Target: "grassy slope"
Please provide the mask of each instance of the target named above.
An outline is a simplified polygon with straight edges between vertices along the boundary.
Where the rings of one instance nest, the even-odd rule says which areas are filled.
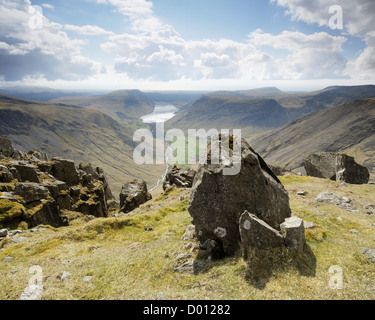
[[[186,131],[189,129],[198,129],[202,128],[207,130],[214,128],[220,131],[222,129],[242,129],[243,133],[245,137],[273,128],[277,127],[288,122],[289,119],[284,109],[274,99],[258,98],[246,98],[223,94],[214,94],[212,95],[207,95],[194,102],[188,110],[177,113],[175,117],[166,123],[168,128],[178,128]]]
[[[154,184],[164,170],[164,166],[136,165],[132,157],[135,144],[132,140],[134,129],[120,124],[108,116],[95,110],[72,107],[47,103],[42,103],[3,97],[0,101],[0,136],[7,137],[11,139],[15,148],[24,151],[38,149],[46,152],[51,156],[58,156],[75,160],[77,165],[81,162],[90,162],[94,165],[102,167],[107,175],[115,195],[119,193],[122,184],[129,178],[136,177],[144,179],[150,184]]]
[[[0,291],[0,299],[18,299],[26,286],[30,277],[27,269],[34,264],[43,267],[44,287],[43,299],[155,299],[161,291],[167,299],[375,299],[374,277],[375,265],[359,252],[364,247],[375,248],[374,228],[375,216],[368,216],[361,206],[375,203],[375,186],[370,185],[339,187],[339,183],[326,180],[307,177],[289,176],[281,179],[290,195],[290,201],[293,214],[316,224],[317,228],[306,231],[308,249],[301,258],[286,253],[287,262],[277,265],[268,265],[271,274],[264,288],[256,287],[249,276],[248,267],[241,257],[236,257],[214,262],[207,262],[208,268],[198,275],[174,272],[177,254],[189,252],[184,247],[188,242],[179,240],[191,218],[186,210],[188,200],[179,201],[179,196],[189,195],[189,191],[173,191],[168,195],[161,196],[145,204],[130,215],[117,218],[98,219],[85,224],[82,219],[73,220],[72,226],[58,229],[49,228],[42,232],[26,234],[28,241],[18,244],[12,243],[0,250],[0,286],[8,289]],[[360,209],[360,213],[350,213],[330,204],[320,204],[314,201],[318,192],[329,190],[352,199],[353,204]],[[333,265],[338,265],[343,269],[344,285],[343,290],[331,290],[328,285],[331,275],[327,270]],[[59,278],[64,270],[73,274],[69,282],[62,282]],[[302,189],[309,191],[306,197],[297,196],[296,191]],[[9,263],[2,262],[5,256],[14,256],[14,260]],[[93,277],[90,283],[83,282],[83,277],[88,275]],[[359,234],[353,234],[348,231],[353,228],[359,230]],[[144,227],[152,227],[152,231],[145,232]],[[195,250],[192,255],[196,257],[199,253]],[[338,215],[343,218],[342,222],[337,220]]]
[[[358,162],[367,166],[369,170],[373,173],[375,168],[374,157],[375,138],[374,134],[375,122],[375,98],[352,101],[347,103],[327,110],[322,110],[306,116],[277,129],[262,134],[257,137],[253,137],[249,142],[268,162],[292,168],[300,167],[304,158],[309,154],[320,151],[337,152],[343,152],[355,157]]]

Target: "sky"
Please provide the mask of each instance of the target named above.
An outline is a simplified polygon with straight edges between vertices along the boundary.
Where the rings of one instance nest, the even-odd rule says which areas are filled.
[[[290,91],[320,89],[332,85],[355,85],[375,83],[375,0],[369,0],[152,0],[0,0],[0,86],[28,85],[45,86],[61,89],[106,90],[128,89],[155,90],[240,90],[271,86]]]

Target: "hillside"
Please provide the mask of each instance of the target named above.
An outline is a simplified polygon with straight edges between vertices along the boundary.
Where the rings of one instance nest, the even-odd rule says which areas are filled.
[[[306,116],[287,124],[282,127],[260,135],[249,140],[250,144],[263,156],[268,163],[281,165],[292,169],[301,166],[304,158],[309,154],[320,151],[335,152],[339,151],[354,156],[359,163],[365,165],[374,175],[375,165],[375,98],[352,101],[326,110],[321,110]]]
[[[305,230],[308,250],[302,255],[294,256],[290,253],[285,262],[268,266],[269,277],[261,288],[254,283],[246,263],[240,255],[219,260],[206,260],[197,240],[181,240],[187,225],[192,224],[187,209],[189,190],[172,190],[146,203],[128,215],[121,214],[117,217],[101,218],[87,222],[82,215],[71,219],[71,226],[56,229],[48,226],[43,226],[35,232],[25,232],[2,241],[0,252],[0,285],[8,290],[0,290],[0,299],[19,299],[31,276],[28,270],[31,265],[41,266],[43,273],[43,293],[41,298],[47,300],[185,300],[307,300],[336,299],[373,300],[375,296],[373,281],[374,263],[361,252],[363,248],[375,247],[374,232],[375,215],[367,215],[361,206],[374,203],[375,185],[354,185],[340,187],[338,182],[308,177],[289,176],[280,178],[290,195],[290,203],[293,215],[314,223],[315,227]],[[353,203],[361,211],[356,213],[346,211],[331,203],[319,203],[314,199],[320,191],[331,190],[340,195],[350,197]],[[331,288],[329,284],[332,276],[329,272],[331,266],[339,266],[343,272],[343,288],[339,290]],[[203,261],[203,269],[195,274],[178,267],[183,265],[187,260]],[[295,193],[299,190],[304,190],[308,193],[302,197]],[[356,229],[358,234],[350,233],[351,229]]]
[[[132,156],[135,144],[132,140],[133,130],[122,125],[107,115],[95,110],[64,105],[23,100],[6,96],[0,96],[0,136],[11,139],[15,148],[22,151],[26,151],[38,149],[52,155],[59,156],[81,162],[90,162],[94,165],[102,167],[108,176],[109,182],[117,195],[122,184],[129,178],[136,177],[144,179],[150,184],[156,183],[164,169],[163,167],[145,166],[139,166],[134,163]]]
[[[87,109],[94,109],[103,112],[122,124],[128,125],[136,123],[141,124],[140,117],[153,112],[155,104],[151,98],[150,98],[144,93],[138,90],[118,90],[99,97],[66,97],[55,100],[54,102],[62,102],[66,104],[70,104],[86,108]]]
[[[288,94],[275,98],[283,107],[288,109],[288,113],[292,120],[315,111],[336,106],[353,100],[375,97],[375,85],[364,85],[362,86],[333,86],[320,90],[308,93],[294,94]]]
[[[219,91],[207,94],[192,102],[182,109],[171,121],[167,122],[168,126],[172,128],[179,128],[185,130],[189,128],[200,129],[220,128],[243,129],[244,137],[249,137],[255,134],[279,127],[291,121],[310,113],[323,109],[330,108],[343,103],[353,100],[358,99],[375,97],[375,85],[368,85],[366,86],[355,86],[347,87],[339,86],[329,87],[322,90],[301,94],[289,94],[272,87],[268,88],[263,88],[241,91]]]
[[[189,109],[179,113],[171,120],[167,122],[168,127],[186,130],[191,128],[196,129],[202,128],[208,130],[212,128],[221,129],[242,129],[245,136],[264,131],[271,128],[275,128],[288,122],[289,118],[282,106],[273,99],[259,98],[246,98],[236,97],[232,95],[216,95],[206,95],[195,101]]]

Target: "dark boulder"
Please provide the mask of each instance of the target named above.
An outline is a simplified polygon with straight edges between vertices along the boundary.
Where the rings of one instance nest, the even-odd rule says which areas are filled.
[[[6,183],[10,182],[14,179],[13,175],[6,166],[0,165],[0,182]]]
[[[304,165],[307,175],[320,178],[330,179],[336,181],[342,181],[353,184],[366,184],[369,180],[369,172],[367,168],[356,163],[353,157],[343,154],[338,153],[320,152],[322,153],[310,154],[304,161]]]
[[[35,166],[31,164],[27,164],[23,162],[17,162],[13,164],[13,166],[17,171],[19,175],[20,179],[20,181],[26,182],[26,181],[30,182],[39,183],[39,178]]]
[[[135,179],[126,183],[122,188],[120,195],[120,212],[127,213],[131,212],[142,204],[152,199],[151,195],[148,191],[146,181]]]
[[[242,139],[239,147],[239,141],[233,141],[233,146],[241,151],[240,165],[242,170],[236,175],[226,175],[224,170],[228,167],[228,161],[221,159],[219,164],[211,164],[211,155],[212,145],[208,149],[208,164],[200,165],[194,179],[188,210],[194,221],[198,239],[202,243],[210,239],[222,244],[225,255],[232,255],[240,249],[241,240],[239,228],[239,221],[242,213],[246,210],[252,213],[276,230],[280,230],[280,224],[291,215],[288,194],[279,180],[269,168],[263,159]]]
[[[50,225],[53,227],[59,227],[68,225],[68,220],[61,215],[59,207],[56,201],[45,201],[42,205],[38,206],[36,212],[27,216],[26,220],[29,228],[33,228],[39,225]]]
[[[53,176],[58,180],[64,181],[65,182],[69,185],[77,185],[80,181],[77,169],[76,168],[73,160],[70,160],[58,158],[52,158],[52,162],[53,162],[51,171]]]
[[[1,154],[7,157],[11,157],[15,151],[12,145],[12,144],[11,140],[4,138],[0,137],[0,154]]]

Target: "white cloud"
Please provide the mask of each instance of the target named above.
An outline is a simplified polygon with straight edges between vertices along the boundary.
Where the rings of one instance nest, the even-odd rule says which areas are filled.
[[[374,56],[375,50],[375,22],[374,18],[375,8],[375,0],[337,1],[337,3],[330,3],[325,0],[317,0],[313,1],[305,0],[271,0],[271,1],[288,8],[287,11],[294,19],[301,20],[310,23],[317,23],[322,26],[328,26],[332,14],[329,13],[330,6],[334,4],[342,6],[343,16],[344,32],[348,32],[350,35],[360,37],[366,42],[367,46],[361,53],[356,60],[348,62],[345,72],[354,78],[373,79],[373,74],[375,74],[375,60]]]
[[[59,24],[50,21],[38,13],[34,10],[30,10],[32,3],[28,0],[3,0],[0,4],[0,15],[2,18],[0,21],[0,40],[1,44],[0,49],[0,75],[6,80],[15,81],[26,77],[33,78],[38,78],[42,77],[50,80],[59,79],[81,79],[98,72],[101,68],[100,64],[95,62],[88,58],[81,55],[81,51],[82,41],[69,38],[67,34],[61,30],[64,28]],[[30,27],[30,23],[31,19],[40,19],[41,25],[41,29],[34,29]]]
[[[40,5],[43,7],[49,9],[54,10],[55,7],[54,6],[50,4],[45,3]]]
[[[67,24],[65,26],[64,24],[64,29],[75,32],[79,34],[91,36],[107,35],[111,35],[115,34],[111,31],[108,31],[98,26],[92,25],[79,26]]]

